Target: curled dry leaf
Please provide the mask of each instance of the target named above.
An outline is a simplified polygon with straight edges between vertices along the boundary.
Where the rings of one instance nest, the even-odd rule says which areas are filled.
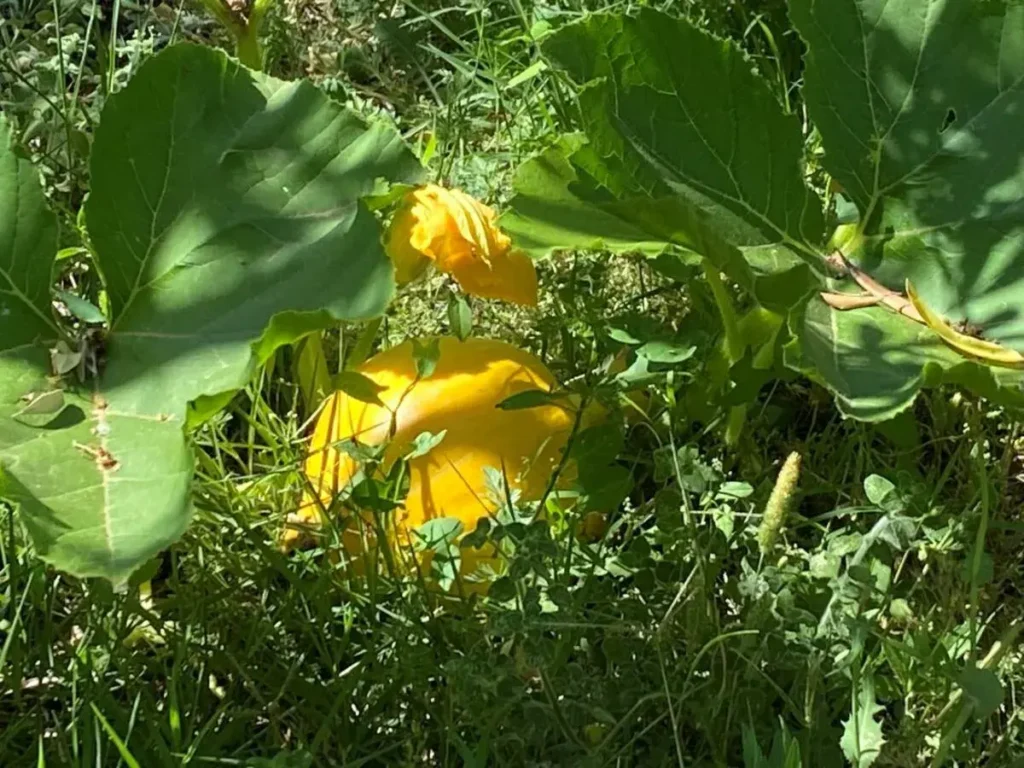
[[[924,323],[931,329],[950,347],[964,356],[984,362],[990,365],[1024,370],[1024,357],[1021,353],[994,342],[978,338],[956,330],[943,318],[921,299],[911,282],[907,279],[906,284],[907,296]]]

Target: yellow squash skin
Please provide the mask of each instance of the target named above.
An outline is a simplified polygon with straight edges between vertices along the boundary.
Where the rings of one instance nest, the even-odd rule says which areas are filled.
[[[443,440],[425,455],[409,460],[409,491],[403,507],[393,513],[398,546],[407,550],[410,531],[428,520],[439,517],[459,518],[468,533],[480,518],[494,513],[496,508],[485,480],[485,467],[503,468],[511,487],[519,490],[522,500],[539,500],[559,462],[576,416],[571,401],[508,412],[495,406],[513,394],[534,389],[550,390],[556,385],[553,375],[537,358],[504,342],[479,338],[460,341],[452,336],[439,339],[440,357],[431,377],[417,381],[412,343],[406,343],[374,356],[357,369],[384,389],[377,394],[385,407],[362,402],[338,391],[328,399],[316,424],[304,471],[315,491],[308,492],[297,516],[300,523],[316,524],[322,507],[329,507],[335,495],[351,481],[358,468],[355,460],[331,446],[345,438],[372,445],[388,442],[383,464],[386,471],[419,434],[447,432]],[[353,551],[363,548],[353,530],[345,543]],[[296,539],[298,530],[286,531],[286,544]]]

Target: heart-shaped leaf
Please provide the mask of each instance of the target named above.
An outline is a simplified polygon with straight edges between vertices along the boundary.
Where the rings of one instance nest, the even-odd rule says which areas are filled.
[[[644,9],[638,16],[596,15],[565,27],[546,41],[544,49],[581,87],[582,138],[574,135],[520,169],[512,211],[502,221],[520,245],[539,256],[558,248],[588,248],[655,253],[671,245],[706,258],[769,309],[789,316],[785,364],[819,379],[835,392],[841,410],[860,419],[888,420],[910,404],[921,387],[954,381],[1007,404],[1021,404],[1023,373],[967,358],[947,347],[932,329],[880,306],[846,311],[817,297],[820,291],[861,292],[854,280],[833,276],[824,240],[823,204],[804,181],[802,133],[737,47],[667,14]],[[793,19],[808,45],[804,99],[824,150],[824,167],[845,191],[858,213],[841,243],[846,256],[885,290],[900,294],[909,278],[925,303],[948,321],[978,325],[988,340],[1024,351],[1024,132],[1018,129],[1024,102],[1024,47],[1008,43],[1006,30],[1024,28],[1024,6],[1012,3],[936,3],[929,0],[839,0],[835,3],[790,0]]]
[[[1024,139],[1019,114],[1024,105],[1024,47],[1007,43],[1008,30],[1024,30],[1024,6],[1011,3],[937,3],[920,0],[888,4],[885,0],[842,0],[825,6],[812,0],[790,0],[792,19],[808,45],[804,97],[825,148],[824,165],[859,208],[861,227],[847,249],[877,280],[900,291],[909,277],[927,305],[949,320],[979,326],[987,339],[1024,352]],[[841,312],[813,301],[798,331],[803,343],[804,361],[817,367],[849,413],[862,418],[888,418],[907,406],[924,383],[983,380],[984,393],[1019,405],[1022,374],[973,363],[946,348],[935,333],[880,310]]]
[[[188,402],[243,387],[254,367],[278,346],[339,320],[361,320],[382,313],[393,292],[393,270],[382,248],[377,221],[359,199],[377,189],[378,179],[416,181],[421,169],[392,128],[368,124],[306,83],[286,83],[250,71],[216,51],[185,44],[167,49],[145,63],[127,87],[107,100],[90,157],[92,188],[86,207],[87,228],[106,282],[112,314],[106,344],[107,366],[89,394],[72,392],[59,420],[37,429],[4,421],[0,429],[0,460],[7,477],[5,495],[17,502],[42,556],[76,574],[124,579],[133,568],[180,536],[188,521],[192,458],[183,430]],[[18,311],[33,323],[17,325],[23,344],[45,335],[46,323],[35,318],[46,308],[55,243],[12,258],[0,251],[0,263],[25,271],[25,258],[32,257],[31,301]],[[0,212],[33,199],[32,217],[47,219],[41,197],[1,195]],[[26,391],[21,383],[11,393],[19,397]]]
[[[669,244],[702,254],[743,286],[756,290],[758,278],[798,268],[804,260],[816,261],[815,245],[823,235],[822,204],[804,183],[801,172],[802,140],[796,118],[786,114],[736,46],[712,37],[685,21],[645,9],[638,16],[596,15],[560,30],[545,43],[545,51],[584,88],[580,96],[586,142],[577,137],[519,169],[513,212],[501,222],[519,242],[537,252],[559,247],[589,247],[656,252]],[[794,300],[807,290],[806,277],[795,281]]]
[[[178,45],[147,62],[128,88],[107,102],[91,155],[92,189],[86,209],[89,232],[103,266],[114,315],[107,344],[110,357],[105,386],[118,391],[110,397],[141,412],[179,414],[189,400],[243,385],[254,360],[251,347],[274,315],[284,312],[306,314],[289,324],[275,323],[273,347],[338,318],[365,319],[381,313],[393,293],[392,266],[378,245],[378,224],[358,199],[374,191],[378,179],[416,178],[420,167],[392,128],[379,124],[370,126],[306,82],[287,83],[251,72],[210,49]]]

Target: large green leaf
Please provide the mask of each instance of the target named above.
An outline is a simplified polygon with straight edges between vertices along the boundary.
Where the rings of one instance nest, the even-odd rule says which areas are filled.
[[[39,379],[39,365],[45,362],[45,350],[37,342],[55,339],[58,334],[51,311],[50,278],[53,258],[57,245],[57,219],[46,206],[37,170],[26,160],[18,156],[13,146],[9,125],[0,114],[0,408],[13,405],[23,393]]]
[[[987,338],[1024,352],[1024,129],[1024,6],[1015,3],[924,0],[790,0],[791,16],[808,45],[804,97],[825,148],[824,164],[860,209],[862,238],[853,241],[851,253],[872,276],[899,291],[909,277],[927,303],[952,321],[967,321],[982,328]],[[856,416],[889,417],[911,402],[929,366],[964,369],[965,360],[939,347],[933,335],[906,321],[877,311],[841,313],[817,307],[808,308],[804,365],[815,366]],[[1019,402],[1021,375],[997,370],[980,377],[998,380],[1004,388],[1000,398]],[[829,324],[813,320],[829,315]]]
[[[512,212],[502,221],[517,240],[537,255],[558,247],[600,247],[621,252],[635,245],[673,243],[705,256],[770,309],[791,311],[787,364],[817,377],[835,392],[844,411],[859,418],[887,419],[908,406],[922,386],[955,380],[1012,405],[1021,401],[1021,374],[969,361],[942,345],[932,332],[905,317],[877,309],[839,312],[821,303],[818,290],[860,291],[852,281],[832,279],[822,267],[823,224],[820,203],[801,178],[803,140],[796,119],[785,114],[738,50],[682,21],[651,10],[634,17],[601,15],[567,26],[544,48],[582,87],[580,103],[585,142],[549,152],[521,168]],[[823,143],[825,166],[858,207],[861,219],[846,255],[895,291],[910,277],[927,303],[952,321],[967,320],[982,327],[986,337],[1024,351],[1024,133],[1018,124],[1024,105],[1024,6],[995,0],[972,3],[932,0],[790,0],[792,16],[808,45],[804,99]]]
[[[180,421],[119,412],[100,401],[68,393],[63,410],[44,426],[34,426],[9,417],[0,426],[0,458],[5,466],[4,496],[16,504],[41,556],[61,568],[77,575],[102,575],[119,582],[146,559],[178,538],[187,526],[190,512],[189,494],[194,461]]]
[[[573,135],[563,138],[560,145],[525,163],[517,170],[514,185],[516,192],[511,209],[502,216],[501,224],[515,239],[516,245],[537,259],[560,249],[605,250],[617,253],[638,252],[656,256],[672,246],[668,234],[661,237],[645,228],[633,215],[638,203],[646,210],[651,203],[643,198],[625,202],[611,196],[590,178],[582,166],[583,154],[588,151],[585,136]],[[679,238],[686,243],[685,234]]]
[[[216,51],[188,45],[170,48],[146,62],[126,89],[107,100],[90,158],[92,187],[86,210],[89,233],[113,308],[105,370],[88,394],[68,391],[64,409],[48,424],[9,418],[0,428],[0,456],[7,478],[4,494],[18,503],[41,553],[57,565],[78,574],[124,579],[139,563],[180,536],[188,521],[192,457],[183,430],[188,402],[243,386],[255,365],[278,346],[340,319],[356,320],[382,313],[394,290],[393,270],[382,248],[376,219],[360,201],[384,180],[413,182],[420,176],[420,166],[391,127],[367,124],[307,83],[286,83],[249,71]]]
[[[740,51],[733,44],[711,37],[685,21],[646,9],[637,16],[597,15],[562,29],[545,44],[545,51],[582,86],[580,105],[587,145],[577,145],[561,159],[550,154],[521,169],[512,213],[502,221],[515,238],[535,251],[598,242],[623,251],[631,231],[639,242],[672,243],[699,252],[748,288],[761,270],[790,269],[799,257],[818,263],[813,244],[821,240],[823,225],[820,200],[805,186],[801,173],[802,139],[795,117],[787,115]],[[770,247],[773,259],[744,258],[744,249],[761,249]]]
[[[377,221],[358,199],[372,191],[379,179],[406,180],[417,178],[420,166],[393,129],[379,124],[370,126],[306,82],[286,83],[252,73],[212,50],[178,45],[149,62],[130,87],[105,107],[91,158],[92,190],[86,210],[90,235],[101,260],[115,316],[108,339],[109,364],[106,379],[111,401],[150,414],[180,414],[189,400],[242,386],[253,358],[249,347],[275,314],[285,311],[326,312],[312,327],[333,318],[362,319],[381,314],[394,291],[392,266],[380,246]]]
[[[1024,407],[1021,372],[1004,368],[990,367],[963,357],[948,347],[927,327],[878,307],[854,311],[838,311],[815,297],[795,313],[793,324],[797,334],[786,350],[786,364],[819,380],[834,392],[839,410],[859,420],[880,421],[891,419],[910,403],[922,387],[958,383],[985,397],[1016,407]]]

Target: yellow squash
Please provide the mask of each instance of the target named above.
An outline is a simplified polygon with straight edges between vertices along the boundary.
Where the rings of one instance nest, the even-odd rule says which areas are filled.
[[[412,542],[411,531],[432,518],[457,517],[466,532],[473,531],[479,518],[493,514],[498,507],[487,482],[485,468],[501,470],[523,500],[540,500],[557,466],[575,420],[574,401],[567,399],[526,409],[502,410],[496,406],[512,395],[529,390],[552,390],[556,379],[537,357],[504,342],[475,338],[463,341],[446,336],[439,341],[440,357],[431,376],[418,380],[411,342],[399,345],[368,360],[357,370],[382,388],[377,395],[384,406],[363,402],[339,391],[327,400],[316,425],[304,471],[311,485],[297,516],[299,524],[316,524],[323,509],[352,482],[360,466],[348,454],[333,447],[340,441],[351,439],[367,445],[387,444],[383,461],[384,471],[408,451],[409,444],[421,433],[446,434],[427,454],[408,461],[409,491],[403,507],[394,511],[393,545],[406,552]],[[363,545],[351,524],[346,532],[346,548],[357,553]],[[476,566],[464,551],[463,573]],[[286,533],[286,543],[292,543],[299,533],[294,527]],[[479,553],[484,560],[494,553]]]

